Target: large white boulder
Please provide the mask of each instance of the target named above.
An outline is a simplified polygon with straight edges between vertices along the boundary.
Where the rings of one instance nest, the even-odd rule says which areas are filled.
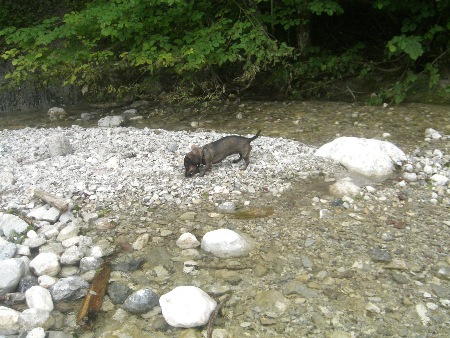
[[[215,300],[202,290],[194,286],[180,286],[161,296],[159,300],[163,316],[168,324],[174,327],[187,328],[195,327],[205,325],[208,321],[217,304]]]
[[[406,160],[406,156],[403,151],[393,144],[387,141],[382,141],[374,139],[369,139],[353,137],[340,137],[324,145],[317,150],[315,155],[325,158],[331,159],[341,164],[351,171],[366,176],[380,178],[388,176],[394,171],[396,164]]]
[[[219,229],[208,232],[203,236],[201,244],[201,248],[205,251],[212,254],[217,257],[222,258],[238,257],[246,255],[250,250],[250,245],[242,236],[235,232],[231,230],[227,229]]]

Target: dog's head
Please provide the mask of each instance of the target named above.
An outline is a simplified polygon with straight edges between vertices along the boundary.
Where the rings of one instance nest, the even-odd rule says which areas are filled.
[[[192,150],[185,156],[184,161],[185,173],[185,177],[191,177],[197,173],[199,172],[199,168],[202,163],[202,148],[201,148],[197,146],[192,146]]]

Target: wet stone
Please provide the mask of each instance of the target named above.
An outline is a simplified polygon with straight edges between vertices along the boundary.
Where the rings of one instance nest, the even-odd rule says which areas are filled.
[[[438,271],[437,276],[442,279],[449,280],[450,280],[450,267],[441,267]]]
[[[309,247],[313,245],[315,242],[316,241],[312,238],[308,237],[305,241],[305,247]]]
[[[117,282],[113,282],[108,286],[107,293],[110,299],[113,304],[122,304],[127,298],[130,294],[132,290],[127,286],[123,284]]]
[[[407,284],[409,283],[409,279],[401,273],[393,272],[392,275],[393,280],[400,284]]]
[[[302,255],[301,258],[303,267],[306,268],[311,268],[313,265],[312,261],[310,260],[308,256]]]
[[[38,280],[39,279],[33,276],[25,276],[20,280],[17,291],[21,293],[23,293],[33,286],[39,285]]]
[[[154,308],[158,304],[159,298],[152,290],[148,289],[142,289],[133,293],[125,300],[123,304],[123,308],[127,311],[136,314],[140,314],[145,313],[149,311]]]
[[[290,304],[290,301],[282,295],[279,291],[273,290],[263,291],[258,293],[255,298],[255,306],[261,308],[265,311],[271,312],[275,312],[276,316],[280,313],[284,313],[288,308]],[[270,316],[273,317],[275,316]]]
[[[295,281],[289,281],[285,286],[283,290],[283,294],[288,295],[297,294],[305,298],[314,298],[318,296],[317,292],[308,288],[307,286],[299,282]]]
[[[369,253],[370,256],[373,261],[377,262],[381,262],[388,263],[392,261],[392,258],[390,254],[386,251],[377,248],[373,248]]]
[[[234,203],[232,202],[223,202],[225,203],[221,203],[218,207],[218,211],[224,213],[230,213],[235,211],[236,207]]]
[[[129,272],[135,271],[139,269],[145,261],[145,259],[143,258],[139,258],[137,259],[132,259],[122,262],[116,264],[112,264],[112,270],[116,271]]]
[[[261,277],[267,274],[268,270],[267,266],[266,266],[262,264],[256,264],[253,270],[256,277]]]
[[[432,289],[436,296],[443,299],[450,299],[450,286],[444,286],[435,284],[431,284]]]

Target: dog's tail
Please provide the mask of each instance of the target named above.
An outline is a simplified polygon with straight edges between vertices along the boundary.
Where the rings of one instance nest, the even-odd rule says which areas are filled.
[[[253,137],[249,138],[250,142],[254,140],[260,135],[261,131],[260,129]]]

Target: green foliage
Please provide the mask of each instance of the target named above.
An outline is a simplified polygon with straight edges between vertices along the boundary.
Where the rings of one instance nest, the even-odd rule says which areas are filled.
[[[314,97],[328,98],[325,88],[329,88],[329,85],[350,75],[356,76],[361,73],[363,64],[360,52],[366,47],[362,44],[357,44],[339,55],[333,54],[318,48],[311,48],[307,53],[311,56],[307,59],[294,63],[288,70],[292,79],[295,79],[290,84],[292,93],[298,98],[315,96]]]
[[[86,6],[85,10],[66,14],[62,20],[52,18],[30,28],[16,29],[9,27],[0,32],[9,48],[2,53],[3,59],[11,61],[16,69],[6,77],[16,84],[31,77],[44,75],[46,79],[63,77],[67,84],[94,85],[106,86],[111,84],[111,75],[115,74],[119,77],[131,69],[140,74],[144,72],[158,76],[163,70],[165,74],[176,74],[188,77],[194,73],[204,70],[214,73],[226,68],[237,67],[232,79],[239,83],[251,83],[257,73],[279,62],[291,54],[292,48],[271,38],[260,22],[252,17],[253,9],[243,9],[244,16],[237,12],[238,8],[230,8],[224,5],[215,16],[210,15],[216,11],[212,1],[198,1],[166,0],[155,1],[135,0],[115,0],[113,1],[96,1]]]
[[[0,55],[2,60],[11,64],[14,69],[6,77],[10,86],[16,86],[27,80],[39,81],[44,84],[62,80],[64,84],[74,84],[88,89],[87,95],[96,100],[119,99],[142,95],[154,95],[153,82],[161,80],[166,88],[180,91],[177,97],[186,98],[197,96],[208,98],[239,92],[260,83],[257,78],[269,79],[276,88],[298,97],[327,97],[332,86],[349,77],[368,78],[381,69],[394,70],[396,76],[388,87],[378,90],[378,99],[400,103],[408,97],[419,80],[427,78],[430,89],[439,84],[441,67],[449,64],[448,53],[450,46],[450,0],[414,0],[410,1],[380,0],[373,2],[347,2],[335,0],[255,0],[251,1],[171,0],[96,0],[72,1],[38,0],[40,10],[35,13],[29,11],[32,1],[5,0],[5,6],[0,6]]]
[[[333,15],[339,15],[344,13],[344,11],[340,4],[335,1],[329,0],[315,0],[309,3],[309,8],[311,12],[317,15],[326,14],[330,16]]]
[[[417,60],[424,52],[422,45],[422,37],[414,35],[409,36],[403,35],[393,37],[388,43],[387,46],[389,50],[391,56],[398,56],[398,54],[403,53],[409,56],[413,60]]]

